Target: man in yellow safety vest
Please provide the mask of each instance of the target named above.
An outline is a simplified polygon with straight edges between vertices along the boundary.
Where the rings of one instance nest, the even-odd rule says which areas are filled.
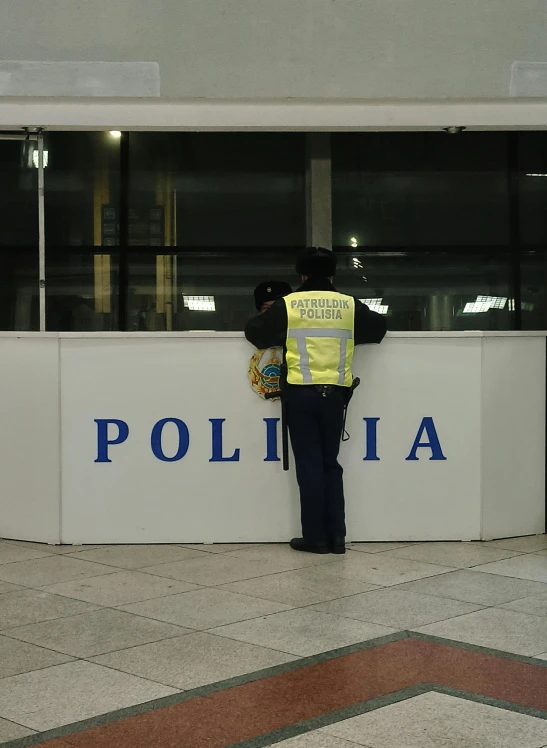
[[[386,332],[385,319],[355,298],[337,292],[331,280],[336,270],[336,256],[330,249],[310,248],[299,255],[295,269],[304,282],[296,291],[276,301],[263,313],[249,320],[245,329],[246,338],[259,349],[284,345],[287,370],[287,416],[300,493],[302,530],[304,537],[292,539],[291,546],[294,550],[318,553],[345,553],[345,507],[342,472],[338,456],[344,421],[344,412],[353,380],[351,368],[354,346],[363,343],[380,343]]]

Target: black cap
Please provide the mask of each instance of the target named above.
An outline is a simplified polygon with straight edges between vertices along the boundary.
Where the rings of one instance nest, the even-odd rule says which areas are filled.
[[[335,275],[337,262],[336,256],[333,251],[322,247],[308,248],[300,253],[297,258],[296,271],[299,275],[303,275],[311,277],[331,277]]]
[[[288,283],[281,281],[264,281],[257,286],[254,291],[254,296],[256,308],[260,311],[263,304],[270,301],[274,301],[287,295],[292,293],[292,288]]]

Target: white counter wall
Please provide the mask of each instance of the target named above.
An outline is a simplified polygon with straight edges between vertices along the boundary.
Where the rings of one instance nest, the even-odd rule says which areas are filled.
[[[252,349],[239,333],[154,333],[44,334],[0,333],[0,416],[3,426],[0,437],[0,536],[49,542],[90,543],[283,541],[298,531],[298,501],[293,469],[285,475],[279,462],[266,462],[266,419],[279,417],[279,404],[262,401],[248,385],[247,368]],[[545,333],[391,333],[382,345],[358,347],[354,369],[363,382],[352,401],[348,423],[351,439],[341,447],[347,497],[349,537],[353,540],[470,540],[544,532],[545,522]],[[190,441],[185,455],[175,462],[159,460],[150,447],[153,426],[166,417],[179,419],[187,426]],[[128,439],[108,448],[110,463],[97,462],[97,419],[121,420],[128,425]],[[171,422],[163,429],[162,448],[166,457],[174,456],[179,445],[177,427]],[[212,461],[212,429],[222,428],[222,457],[231,457],[238,448],[238,460]],[[415,447],[416,460],[408,460],[416,442],[425,442],[436,436],[439,448]],[[108,438],[114,440],[119,428],[111,423]]]

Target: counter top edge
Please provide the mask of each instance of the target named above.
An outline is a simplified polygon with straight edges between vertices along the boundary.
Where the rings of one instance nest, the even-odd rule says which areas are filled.
[[[52,332],[0,331],[0,338],[18,338],[41,339],[57,338],[64,339],[183,339],[207,339],[211,338],[224,339],[244,339],[244,334],[240,332],[208,331],[161,332]],[[387,337],[391,339],[406,338],[478,338],[501,337],[547,337],[547,330],[540,331],[436,331],[388,332]]]

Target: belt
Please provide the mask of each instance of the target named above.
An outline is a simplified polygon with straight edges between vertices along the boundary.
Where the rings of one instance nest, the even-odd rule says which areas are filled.
[[[327,397],[331,395],[337,387],[334,385],[315,385],[315,388],[319,393],[322,397]]]

